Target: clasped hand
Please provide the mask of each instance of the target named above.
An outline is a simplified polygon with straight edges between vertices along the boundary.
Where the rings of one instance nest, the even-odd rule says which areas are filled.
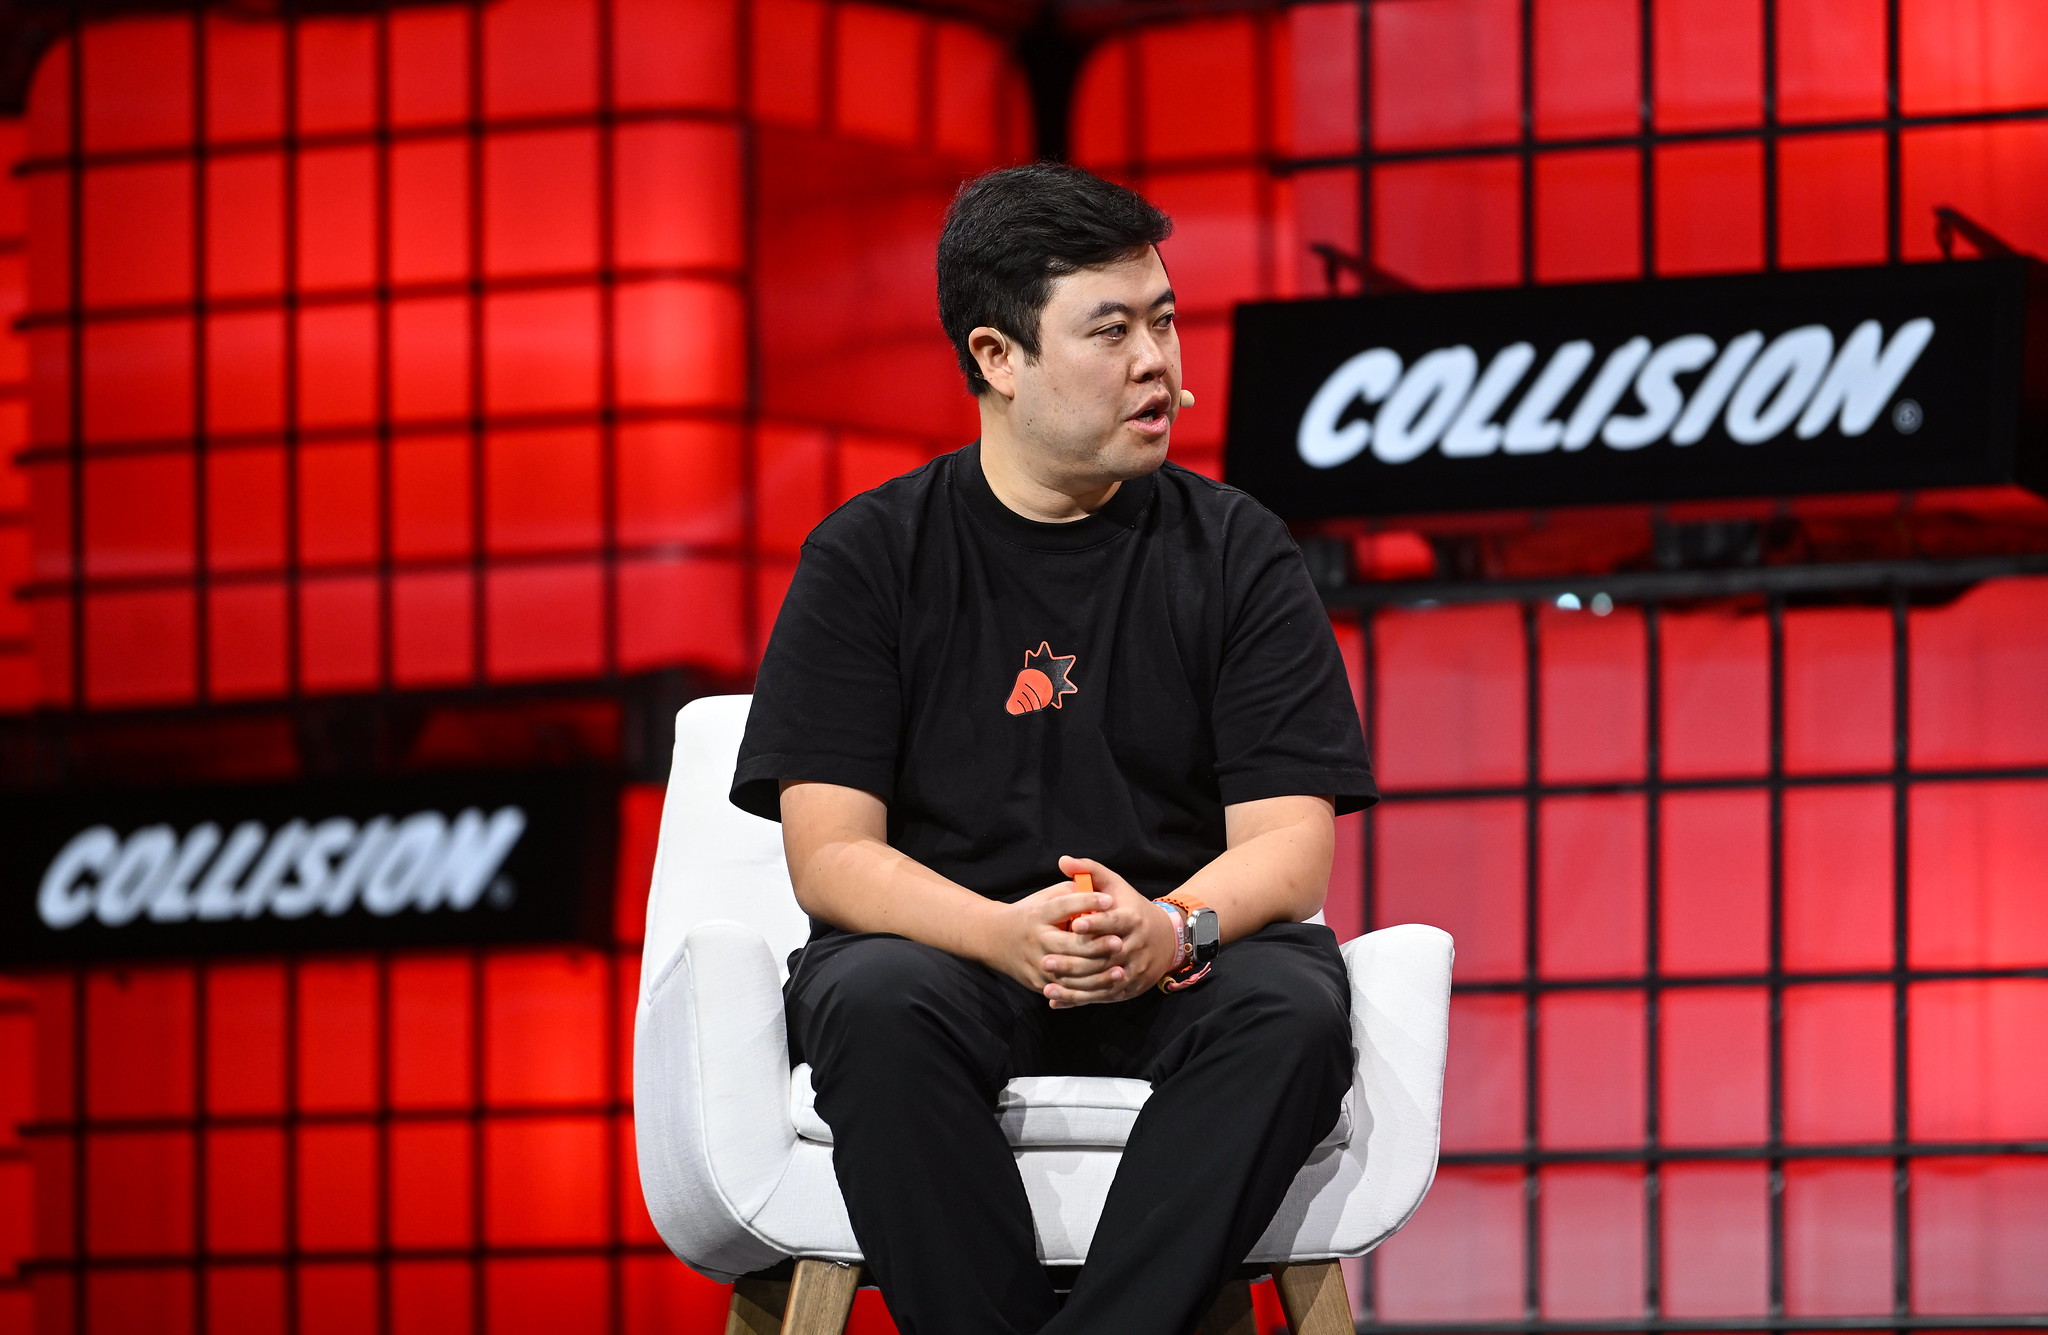
[[[1177,938],[1170,918],[1116,873],[1089,858],[1060,857],[1059,868],[1068,876],[1089,872],[1095,888],[1092,893],[1077,891],[1068,879],[1004,907],[990,957],[984,962],[1045,996],[1052,1009],[1125,1000],[1155,986],[1175,962]]]

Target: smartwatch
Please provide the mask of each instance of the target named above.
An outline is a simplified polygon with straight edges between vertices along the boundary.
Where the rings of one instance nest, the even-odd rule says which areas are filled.
[[[1177,893],[1154,901],[1178,911],[1180,948],[1175,964],[1161,980],[1159,986],[1162,991],[1172,992],[1190,986],[1208,974],[1220,948],[1220,927],[1217,913],[1193,895]]]

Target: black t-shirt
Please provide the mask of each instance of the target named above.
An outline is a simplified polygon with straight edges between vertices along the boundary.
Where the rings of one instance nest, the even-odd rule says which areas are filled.
[[[1224,805],[1282,795],[1334,794],[1340,815],[1377,800],[1348,679],[1325,612],[1285,526],[1245,493],[1173,464],[1122,485],[1099,511],[1070,523],[1035,522],[1002,505],[983,477],[978,442],[851,499],[809,535],[762,661],[730,798],[747,812],[779,818],[778,780],[815,780],[864,789],[887,803],[889,844],[951,879],[988,896],[1012,901],[1059,881],[1058,855],[1095,857],[1149,896],[1166,895],[1225,849]]]

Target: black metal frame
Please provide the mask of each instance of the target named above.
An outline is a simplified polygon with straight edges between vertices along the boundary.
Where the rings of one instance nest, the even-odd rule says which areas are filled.
[[[1914,592],[1929,586],[1951,590],[1987,578],[2040,574],[2040,558],[2014,557],[1981,560],[1642,574],[1630,577],[1622,596],[1641,608],[1645,639],[1645,770],[1643,779],[1592,784],[1542,780],[1541,609],[1559,594],[1616,589],[1617,577],[1503,583],[1443,581],[1349,586],[1325,593],[1334,614],[1358,618],[1365,669],[1365,722],[1370,742],[1377,725],[1378,665],[1376,622],[1383,609],[1460,602],[1518,602],[1525,660],[1526,780],[1521,784],[1387,791],[1386,803],[1514,798],[1525,803],[1525,955],[1522,979],[1453,984],[1456,995],[1509,994],[1524,997],[1524,1144],[1514,1150],[1445,1152],[1447,1166],[1502,1166],[1522,1168],[1524,1297],[1520,1321],[1390,1321],[1378,1319],[1376,1256],[1365,1258],[1361,1330],[1400,1335],[1559,1335],[1573,1331],[2048,1329],[2048,1315],[1926,1315],[1913,1311],[1909,1164],[1930,1157],[2048,1155],[2048,1139],[1989,1142],[1915,1140],[1909,1125],[1908,998],[1914,983],[1951,980],[2048,979],[2048,960],[2038,967],[1933,969],[1912,967],[1908,952],[1909,799],[1915,785],[1993,779],[2048,780],[2048,766],[1915,771],[1910,762],[1910,635]],[[1667,976],[1658,971],[1659,811],[1664,794],[1713,790],[1765,792],[1769,814],[1769,955],[1765,972]],[[1892,792],[1892,961],[1884,970],[1797,971],[1785,968],[1783,928],[1783,805],[1788,789],[1821,785],[1881,785]],[[1645,966],[1641,975],[1587,979],[1546,979],[1540,972],[1540,812],[1545,799],[1590,793],[1633,793],[1646,797]],[[1769,750],[1766,772],[1737,778],[1677,779],[1661,774],[1660,617],[1664,605],[1745,594],[1768,620]],[[1804,775],[1786,773],[1784,627],[1789,594],[1808,597],[1828,591],[1858,602],[1883,595],[1892,628],[1892,762],[1878,771]],[[1786,987],[1818,982],[1886,984],[1892,991],[1891,1136],[1887,1141],[1822,1145],[1785,1143],[1783,1004]],[[1761,988],[1768,994],[1768,1139],[1757,1145],[1677,1147],[1659,1143],[1659,1000],[1674,990]],[[1857,1316],[1794,1315],[1785,1311],[1784,1167],[1789,1160],[1886,1159],[1893,1165],[1891,1311]],[[1645,994],[1645,1128],[1640,1145],[1599,1149],[1549,1150],[1540,1146],[1538,998],[1558,992],[1623,989]],[[1674,1162],[1749,1162],[1765,1166],[1768,1197],[1768,1310],[1748,1317],[1673,1320],[1662,1313],[1661,1167]],[[1645,1189],[1643,1315],[1616,1320],[1553,1319],[1543,1316],[1539,1169],[1550,1164],[1641,1164]],[[1378,927],[1374,810],[1366,813],[1362,875],[1366,929]]]

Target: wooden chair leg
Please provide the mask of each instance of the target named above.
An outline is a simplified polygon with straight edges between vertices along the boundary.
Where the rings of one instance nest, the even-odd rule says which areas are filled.
[[[1230,1280],[1224,1284],[1210,1310],[1197,1327],[1196,1335],[1257,1335],[1257,1327],[1253,1311],[1249,1280]]]
[[[843,1335],[861,1276],[861,1265],[801,1258],[796,1263],[780,1335]]]
[[[790,1287],[789,1281],[756,1279],[743,1277],[734,1284],[724,1335],[780,1335]]]
[[[1273,1266],[1272,1275],[1292,1335],[1354,1335],[1356,1330],[1339,1262],[1331,1261]]]

